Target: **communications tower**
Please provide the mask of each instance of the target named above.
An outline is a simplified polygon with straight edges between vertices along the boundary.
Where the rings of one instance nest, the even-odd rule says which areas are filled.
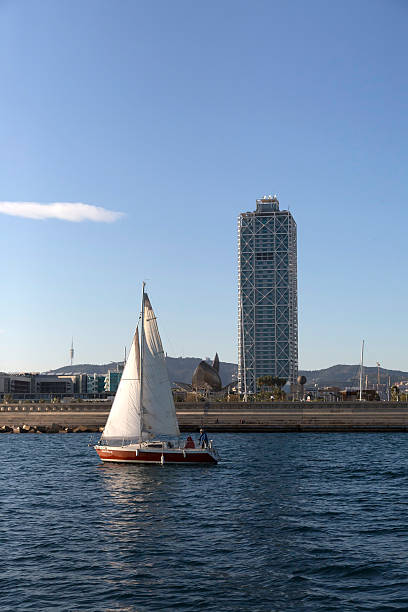
[[[73,337],[72,336],[72,341],[70,351],[70,363],[71,367],[73,365],[74,353]]]

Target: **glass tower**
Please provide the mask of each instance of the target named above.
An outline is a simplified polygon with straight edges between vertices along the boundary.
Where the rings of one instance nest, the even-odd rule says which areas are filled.
[[[296,224],[289,211],[279,209],[279,202],[276,196],[266,196],[256,201],[256,211],[240,214],[238,221],[238,287],[239,309],[238,362],[238,386],[241,394],[254,393],[258,390],[256,382],[260,376],[269,375],[284,378],[293,385],[296,381],[298,368],[297,277],[297,247]]]

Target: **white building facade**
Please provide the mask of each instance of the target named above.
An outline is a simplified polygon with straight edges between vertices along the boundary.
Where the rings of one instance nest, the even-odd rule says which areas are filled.
[[[238,288],[239,310],[238,359],[238,387],[241,394],[257,393],[257,378],[268,375],[284,378],[292,385],[296,382],[298,370],[298,326],[297,303],[297,230],[295,221],[289,211],[279,209],[279,202],[276,196],[266,196],[256,201],[256,211],[243,213],[238,218]]]

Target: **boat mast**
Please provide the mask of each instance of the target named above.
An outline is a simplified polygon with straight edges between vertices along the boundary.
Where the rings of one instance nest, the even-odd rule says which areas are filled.
[[[361,403],[362,399],[362,389],[363,371],[363,367],[364,347],[364,339],[362,342],[361,356],[360,369],[360,376],[359,395],[359,400]]]
[[[143,372],[144,350],[144,313],[145,291],[145,282],[143,282],[142,287],[142,292],[141,315],[141,335],[140,358],[140,393],[139,397],[140,413],[140,442],[142,442],[143,416]]]

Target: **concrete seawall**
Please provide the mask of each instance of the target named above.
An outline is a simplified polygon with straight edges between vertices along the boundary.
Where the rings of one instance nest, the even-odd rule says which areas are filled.
[[[408,402],[368,402],[310,403],[304,402],[240,403],[200,402],[198,403],[180,403],[176,404],[178,418],[181,431],[196,431],[203,423],[209,432],[366,432],[408,432]],[[80,404],[24,404],[0,405],[0,427],[19,427],[25,426],[50,428],[54,430],[72,429],[80,427],[93,431],[103,428],[111,405],[89,402]]]
[[[179,423],[181,428],[189,426],[199,427],[200,423],[204,422],[207,430],[212,431],[304,432],[309,432],[398,431],[408,431],[408,403],[387,403],[351,402],[337,403],[275,402],[267,404],[256,403],[252,404],[209,404],[204,409],[193,404],[179,405],[177,411]]]

